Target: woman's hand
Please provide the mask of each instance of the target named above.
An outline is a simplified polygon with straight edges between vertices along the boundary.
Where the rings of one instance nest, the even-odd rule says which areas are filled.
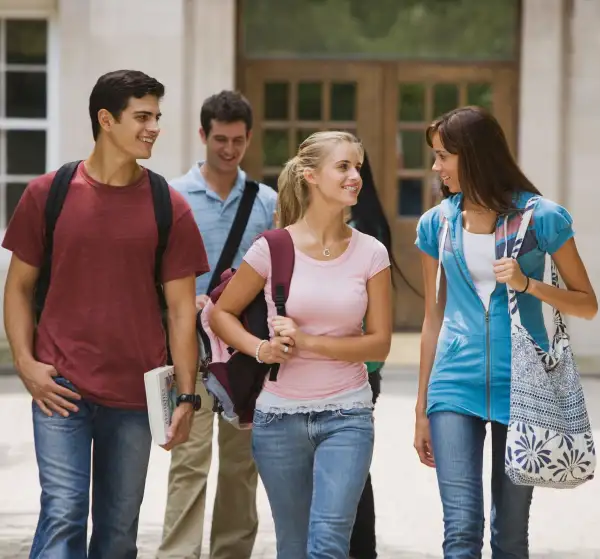
[[[267,364],[279,363],[283,363],[292,355],[294,342],[290,337],[282,336],[277,336],[272,338],[261,345],[258,356],[261,361]]]
[[[276,316],[271,319],[272,326],[276,336],[281,336],[291,338],[293,341],[293,345],[299,348],[303,348],[306,340],[306,334],[303,333],[292,319],[288,317]]]
[[[430,433],[429,421],[426,415],[419,413],[416,418],[415,429],[414,447],[418,454],[420,461],[426,466],[434,468],[435,465],[431,440]]]
[[[528,282],[527,278],[523,273],[516,259],[512,258],[503,258],[494,262],[494,274],[495,272],[497,282],[509,285],[514,291],[523,292],[528,286]]]

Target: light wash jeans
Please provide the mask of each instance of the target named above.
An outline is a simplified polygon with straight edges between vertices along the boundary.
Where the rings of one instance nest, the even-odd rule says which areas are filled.
[[[484,442],[486,434],[486,421],[475,417],[451,412],[434,412],[429,417],[433,451],[444,514],[444,539],[443,550],[445,559],[481,559],[484,529],[484,508],[482,474]],[[529,558],[528,543],[529,512],[532,499],[532,488],[513,484],[504,471],[504,456],[506,441],[507,427],[498,423],[492,423],[492,470],[491,546],[493,559],[525,559]]]
[[[133,559],[137,557],[136,543],[139,511],[142,502],[151,445],[151,438],[147,412],[104,407],[82,399],[76,403],[80,410],[66,418],[55,413],[49,418],[33,403],[33,422],[35,447],[42,493],[39,519],[30,554],[30,559]],[[92,514],[93,528],[88,554],[87,545],[87,531],[89,508],[90,481],[92,481]],[[57,378],[57,382],[71,389],[76,390],[67,379]]]
[[[348,559],[350,538],[360,497],[364,488],[372,457],[374,438],[373,412],[369,408],[355,409],[291,414],[266,414],[255,410],[253,429],[253,451],[259,474],[267,492],[275,524],[278,559]]]

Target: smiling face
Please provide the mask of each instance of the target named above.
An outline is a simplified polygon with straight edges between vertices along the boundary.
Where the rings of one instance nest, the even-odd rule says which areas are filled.
[[[307,169],[305,173],[305,180],[313,186],[313,196],[317,196],[329,203],[343,208],[353,206],[357,203],[358,196],[362,187],[362,179],[360,174],[363,158],[362,151],[358,144],[342,141],[334,144],[316,170]]]
[[[457,193],[461,191],[458,168],[458,155],[448,152],[444,147],[441,141],[439,133],[435,133],[432,138],[432,145],[435,155],[435,160],[431,170],[437,173],[443,183],[447,186],[451,193]]]
[[[133,160],[150,158],[153,146],[160,132],[159,123],[161,115],[159,108],[159,101],[157,97],[152,95],[147,95],[141,98],[132,97],[118,119],[104,108],[98,113],[99,121],[106,138],[121,152]]]
[[[208,136],[202,128],[200,132],[202,140],[206,147],[206,163],[215,171],[226,174],[235,173],[244,156],[250,140],[251,134],[248,130],[244,121],[224,122],[213,119]]]

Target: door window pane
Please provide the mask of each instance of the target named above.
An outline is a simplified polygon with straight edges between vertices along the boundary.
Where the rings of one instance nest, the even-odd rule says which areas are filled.
[[[288,130],[266,130],[263,134],[264,165],[268,167],[276,167],[284,165],[288,158],[289,147],[288,140]]]
[[[287,120],[289,117],[288,113],[289,101],[289,84],[287,83],[271,82],[273,83],[266,83],[264,91],[264,116],[265,120]]]
[[[6,73],[6,117],[35,118],[45,118],[47,113],[46,103],[47,89],[46,72],[12,72],[10,71]]]
[[[261,182],[266,185],[270,186],[272,188],[276,191],[278,190],[277,184],[278,180],[278,175],[266,175],[268,176],[264,176]]]
[[[447,84],[436,84],[434,87],[434,116],[438,117],[445,113],[458,107],[459,103],[459,92],[458,85],[454,84]]]
[[[46,173],[46,131],[7,130],[6,132],[7,152],[7,174],[12,175],[34,175]]]
[[[296,140],[295,149],[297,149],[303,141],[307,138],[312,134],[318,130],[312,129],[298,129],[296,132]]]
[[[398,120],[405,121],[419,122],[425,120],[425,88],[423,84],[401,84],[399,90]]]
[[[322,83],[310,83],[306,82],[298,84],[298,101],[297,114],[299,120],[303,120],[314,121],[321,120],[322,94]]]
[[[487,109],[488,110],[492,110],[492,86],[488,83],[470,83],[467,87],[467,101],[469,105],[476,105]]]
[[[401,131],[398,144],[398,149],[399,161],[401,168],[410,169],[420,169],[423,167],[424,159],[424,136],[422,131]]]
[[[399,193],[398,198],[398,215],[402,217],[416,217],[421,216],[423,212],[422,189],[422,179],[418,178],[401,178],[398,182]]]
[[[331,96],[330,100],[331,112],[331,121],[356,121],[356,83],[331,83]]]

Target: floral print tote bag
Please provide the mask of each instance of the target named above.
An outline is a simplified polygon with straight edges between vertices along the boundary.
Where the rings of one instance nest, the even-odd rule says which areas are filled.
[[[559,311],[554,308],[554,323],[556,328],[549,352],[544,351],[532,338],[521,322],[516,292],[507,285],[511,325],[512,369],[510,403],[510,414],[505,455],[505,470],[512,482],[518,485],[538,486],[558,488],[573,488],[593,478],[596,464],[596,453],[584,395],[566,327]],[[539,197],[532,197],[527,204],[514,245],[511,256],[517,257],[534,210]],[[553,286],[559,287],[559,277],[553,261],[551,272]],[[505,256],[507,241],[507,218],[505,218]]]

